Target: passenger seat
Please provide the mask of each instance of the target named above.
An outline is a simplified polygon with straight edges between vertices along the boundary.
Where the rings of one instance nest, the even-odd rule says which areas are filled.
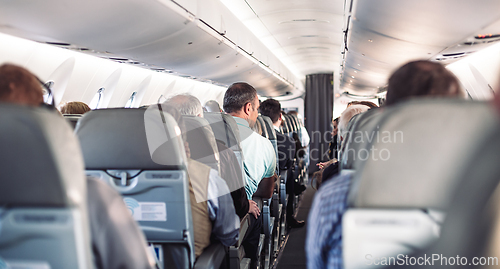
[[[85,269],[93,267],[87,208],[86,182],[80,148],[69,124],[57,113],[41,108],[31,108],[3,103],[0,107],[0,165],[2,173],[0,184],[0,263],[9,268],[39,268],[66,269],[70,268]]]
[[[367,159],[357,171],[352,181],[349,196],[349,208],[342,218],[343,236],[343,253],[345,268],[362,268],[369,267],[366,262],[366,255],[370,254],[374,257],[389,257],[393,255],[410,253],[416,249],[422,249],[437,239],[440,234],[440,227],[449,208],[452,196],[459,182],[461,168],[469,165],[470,159],[468,155],[490,130],[496,126],[496,118],[493,110],[488,103],[463,100],[435,99],[422,99],[403,103],[386,109],[373,126],[373,131],[377,134],[364,150],[371,152]],[[365,155],[358,155],[357,158],[365,158]]]

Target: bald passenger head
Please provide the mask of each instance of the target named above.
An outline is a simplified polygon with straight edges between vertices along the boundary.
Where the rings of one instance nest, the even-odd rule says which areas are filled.
[[[39,80],[30,72],[26,69],[22,67],[11,64],[5,64],[0,66],[0,102],[6,102],[33,106],[37,106],[43,103],[43,92]]]

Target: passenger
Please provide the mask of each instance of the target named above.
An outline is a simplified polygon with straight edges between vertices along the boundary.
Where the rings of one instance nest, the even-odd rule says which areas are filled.
[[[371,108],[378,108],[378,107],[375,103],[368,101],[352,101],[350,102],[349,102],[346,108],[350,107],[352,105],[365,105]]]
[[[286,183],[286,192],[291,197],[295,195],[295,180],[293,177],[292,169],[294,165],[295,151],[296,150],[295,141],[291,138],[281,133],[279,129],[281,125],[282,119],[281,106],[280,102],[274,99],[267,99],[261,103],[260,110],[262,115],[270,117],[273,123],[273,126],[276,131],[277,141],[279,170],[288,170],[288,177]],[[287,223],[290,228],[300,228],[305,225],[305,221],[297,221],[293,216],[294,206],[291,202],[287,204]]]
[[[222,110],[218,102],[214,100],[210,100],[206,102],[203,108],[205,112],[222,112]]]
[[[63,114],[80,114],[80,115],[85,113],[91,111],[90,107],[86,104],[82,102],[75,101],[73,102],[69,102],[65,104],[60,108],[60,112]]]
[[[172,98],[162,105],[162,109],[166,112],[172,115],[177,122],[181,131],[185,146],[186,154],[188,158],[188,174],[190,179],[189,186],[194,235],[195,249],[195,256],[198,257],[211,242],[211,237],[220,241],[223,245],[228,246],[234,245],[238,239],[240,222],[235,212],[232,199],[229,194],[229,190],[224,180],[220,178],[217,171],[204,164],[190,158],[189,144],[186,140],[184,122],[178,110],[172,105],[175,99],[189,100],[196,97],[188,95],[181,95]],[[207,192],[209,198],[207,201],[197,202],[194,190],[201,188]],[[198,113],[199,111],[196,106],[190,106],[187,104],[184,111],[190,111],[190,113]]]
[[[249,201],[254,196],[270,199],[272,196],[277,176],[275,173],[276,167],[276,158],[274,149],[270,141],[254,132],[251,129],[256,123],[258,115],[259,102],[256,91],[251,85],[241,82],[232,84],[225,93],[223,107],[225,112],[233,116],[237,123],[242,140],[241,145],[244,156],[244,166],[247,184],[245,187]],[[243,245],[247,254],[252,260],[251,268],[257,268],[258,246],[259,234],[254,233],[250,236],[247,236]],[[260,230],[262,223],[261,214],[258,219],[251,216],[249,230]]]
[[[343,268],[342,253],[342,217],[347,207],[347,195],[349,191],[352,174],[343,174],[335,177],[323,185],[320,190],[316,193],[309,216],[309,225],[307,231],[306,250],[308,269],[319,268]],[[438,96],[463,97],[457,78],[441,64],[423,60],[407,63],[394,72],[389,79],[386,105],[392,105],[407,99],[423,96]],[[340,119],[340,135],[344,133],[346,123]]]
[[[301,144],[303,146],[304,150],[304,154],[303,158],[304,162],[304,166],[308,169],[310,161],[309,157],[310,155],[310,150],[309,146],[310,142],[310,137],[306,128],[304,125],[301,115],[296,111],[291,111],[287,113],[290,115],[296,116],[299,121],[299,128],[298,132]]]
[[[98,269],[122,269],[153,268],[154,261],[147,249],[147,244],[143,234],[124,203],[120,194],[106,184],[97,179],[87,178],[87,204],[92,248],[95,264]],[[39,80],[27,70],[21,67],[9,64],[5,64],[0,67],[0,101],[38,107],[43,104],[43,94]]]
[[[352,119],[356,116],[370,109],[369,106],[359,104],[357,100],[356,102],[358,103],[354,103],[346,108],[346,109],[339,118],[338,139],[341,143],[341,150],[343,145],[345,145],[345,140],[347,140],[349,136],[348,130],[348,126]],[[327,162],[319,163],[318,166],[322,169],[316,173],[312,176],[316,181],[316,187],[318,188],[327,181],[339,173],[339,163],[336,158],[330,160]]]
[[[242,182],[241,175],[241,169],[236,156],[232,150],[219,141],[217,141],[217,145],[219,153],[221,169],[221,172],[220,176],[225,179],[228,186],[233,186],[237,183]],[[174,96],[165,102],[165,104],[175,107],[182,113],[180,114],[202,117],[203,113],[202,107],[199,99],[193,96],[185,94]],[[249,200],[246,195],[245,188],[241,187],[231,192],[231,194],[236,212],[239,217],[243,218],[247,213],[252,214],[257,218],[260,213],[258,206],[253,200]]]

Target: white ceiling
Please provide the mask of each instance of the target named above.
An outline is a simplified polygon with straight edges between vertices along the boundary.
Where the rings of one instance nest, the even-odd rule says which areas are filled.
[[[304,79],[307,74],[332,72],[340,67],[340,52],[343,42],[343,36],[342,29],[343,25],[344,1],[338,0],[220,0],[288,67],[288,68],[299,77]]]

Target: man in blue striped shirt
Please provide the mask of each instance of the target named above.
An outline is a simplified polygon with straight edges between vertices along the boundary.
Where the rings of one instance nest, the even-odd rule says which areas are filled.
[[[337,176],[325,183],[315,195],[311,211],[310,210],[308,221],[306,245],[307,265],[308,269],[324,268],[335,269],[339,269],[343,268],[342,255],[342,217],[346,210],[347,206],[347,197],[351,181],[352,174],[346,174]]]

